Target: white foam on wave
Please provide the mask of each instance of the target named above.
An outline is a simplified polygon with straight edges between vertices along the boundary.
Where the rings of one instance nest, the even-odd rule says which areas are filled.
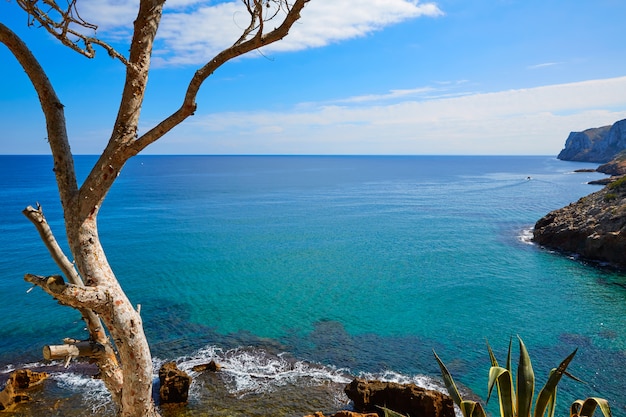
[[[92,413],[101,413],[109,411],[113,413],[113,406],[110,394],[102,380],[93,378],[92,377],[71,372],[59,372],[50,375],[50,379],[54,380],[60,388],[75,393],[80,394],[81,398],[85,403],[85,407],[90,407]]]
[[[522,243],[530,245],[533,245],[534,243],[532,239],[533,239],[533,233],[534,229],[533,227],[529,227],[521,230],[519,235],[518,236],[518,240]]]
[[[267,393],[278,387],[290,384],[302,386],[314,386],[328,383],[347,384],[352,380],[345,370],[291,359],[285,353],[279,354],[272,354],[262,349],[252,348],[238,348],[225,351],[215,346],[209,346],[188,357],[180,358],[177,362],[179,368],[189,373],[192,377],[199,374],[193,371],[193,366],[205,364],[213,360],[221,366],[220,374],[223,378],[230,392],[237,395],[243,395],[253,393]]]
[[[358,376],[361,378],[372,380],[378,380],[386,382],[393,382],[401,384],[413,384],[426,389],[447,393],[443,385],[437,380],[431,377],[423,375],[415,375],[411,376],[402,374],[392,371],[387,371],[380,373],[363,373]]]

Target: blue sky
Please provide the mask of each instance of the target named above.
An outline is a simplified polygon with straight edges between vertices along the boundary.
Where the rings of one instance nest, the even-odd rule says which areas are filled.
[[[428,3],[408,0],[311,0],[286,40],[221,67],[204,85],[199,95],[197,114],[148,149],[145,153],[222,154],[482,154],[557,155],[570,132],[606,125],[626,117],[626,2],[619,0],[572,1],[540,0],[446,0]],[[123,83],[124,67],[101,50],[91,61],[59,45],[43,29],[28,28],[25,14],[12,0],[0,2],[0,20],[22,36],[46,69],[65,107],[72,149],[79,154],[100,153],[109,137]],[[143,132],[177,109],[192,73],[219,50],[234,41],[245,22],[240,1],[168,0],[158,39],[141,124]],[[0,47],[0,154],[48,153],[44,121],[31,85],[5,46]],[[98,25],[98,35],[125,52],[137,2],[124,0],[78,1],[82,17]]]

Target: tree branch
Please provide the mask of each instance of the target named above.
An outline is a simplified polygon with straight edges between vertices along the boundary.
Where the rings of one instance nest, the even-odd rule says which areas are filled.
[[[16,0],[17,4],[29,14],[29,25],[32,25],[36,21],[51,34],[65,45],[84,56],[88,58],[94,58],[96,53],[93,45],[98,45],[107,51],[110,56],[119,60],[125,65],[129,65],[128,60],[111,46],[97,38],[86,35],[74,29],[73,26],[78,26],[96,32],[97,26],[82,19],[79,14],[76,5],[76,0],[68,0],[67,9],[63,9],[53,0],[41,0],[49,11],[44,11],[38,4],[40,0]],[[59,22],[51,17],[50,10],[59,16]],[[80,47],[78,42],[82,42],[83,48]]]
[[[96,311],[103,310],[106,306],[109,298],[105,292],[95,287],[85,287],[66,283],[61,275],[43,276],[31,274],[25,274],[24,280],[43,289],[47,293],[57,299],[61,304],[79,309],[86,308]]]
[[[251,14],[251,23],[237,42],[217,55],[195,73],[189,84],[181,107],[160,123],[151,129],[128,146],[133,156],[163,136],[195,112],[197,105],[195,101],[200,88],[206,79],[216,70],[225,63],[249,52],[283,39],[288,33],[293,24],[300,18],[300,13],[304,7],[310,0],[296,0],[291,7],[287,1],[281,0],[277,2],[287,13],[281,25],[268,33],[263,35],[262,24],[256,24],[257,20],[262,19],[263,2],[259,0],[254,0],[255,8],[251,7],[248,0],[246,0],[247,9]],[[244,40],[258,25],[259,29],[253,38]],[[275,18],[275,14],[270,17]]]
[[[84,285],[82,279],[76,270],[73,264],[66,256],[56,240],[44,215],[41,206],[38,204],[36,209],[31,206],[26,207],[22,212],[33,224],[36,228],[41,238],[54,261],[71,283],[75,285]]]
[[[145,95],[154,41],[161,20],[163,6],[166,0],[141,0],[134,24],[133,38],[131,42],[129,60],[126,70],[126,78],[119,108],[112,134],[105,149],[80,189],[80,217],[85,218],[96,214],[102,201],[127,160],[137,153],[128,147],[136,139],[140,114]]]
[[[54,161],[54,170],[63,207],[68,207],[71,200],[76,196],[78,191],[73,160],[68,139],[64,114],[64,108],[43,69],[29,49],[19,37],[5,25],[0,22],[0,42],[5,44],[16,58],[28,76],[37,93],[46,121],[48,138]]]

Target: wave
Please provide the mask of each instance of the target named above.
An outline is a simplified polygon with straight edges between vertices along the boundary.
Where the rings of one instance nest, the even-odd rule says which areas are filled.
[[[305,415],[320,410],[330,414],[342,409],[350,409],[349,401],[343,392],[344,387],[355,377],[348,369],[299,360],[288,353],[275,353],[258,347],[243,347],[227,350],[214,346],[207,346],[188,356],[181,357],[174,360],[179,368],[193,377],[187,409],[191,412],[215,408],[216,404],[226,409],[231,408],[234,415],[249,415],[272,414],[272,407],[289,408],[288,415]],[[64,415],[79,415],[88,409],[93,416],[105,416],[114,414],[114,407],[110,395],[102,381],[94,377],[95,366],[74,361],[67,370],[58,362],[24,364],[18,367],[48,372],[50,376],[38,402],[25,405],[35,412],[53,407]],[[442,383],[432,378],[421,375],[406,375],[391,371],[386,371],[379,373],[362,373],[356,376],[367,379],[375,379],[400,383],[413,383],[421,387],[445,392]],[[214,361],[222,367],[219,372],[195,372],[193,368],[210,362]],[[158,370],[166,360],[154,358],[154,374],[155,386],[158,390]],[[0,370],[0,374],[7,374],[18,368],[12,365]]]
[[[340,369],[292,359],[287,353],[273,354],[263,349],[242,347],[225,351],[215,346],[209,346],[188,357],[180,358],[176,361],[179,368],[188,373],[193,377],[198,376],[198,372],[193,371],[193,367],[214,361],[221,366],[220,375],[222,375],[231,393],[241,395],[252,393],[266,393],[286,384],[309,385],[318,385],[326,383],[347,384],[352,380],[346,369]],[[156,359],[155,364],[155,369],[159,368],[164,361]]]
[[[518,241],[522,243],[530,245],[534,245],[533,239],[533,235],[534,227],[530,227],[521,230],[518,236]]]

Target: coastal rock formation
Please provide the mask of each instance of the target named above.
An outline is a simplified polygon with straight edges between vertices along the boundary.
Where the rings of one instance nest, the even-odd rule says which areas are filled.
[[[25,391],[43,382],[48,376],[48,374],[44,372],[34,372],[28,369],[20,369],[22,370],[17,370],[11,374],[4,388],[0,393],[0,411],[9,411],[19,404],[30,400],[30,396]]]
[[[452,398],[442,393],[422,388],[414,384],[400,384],[392,382],[385,382],[355,378],[344,390],[347,396],[353,401],[355,410],[359,412],[377,412],[377,406],[386,407],[403,415],[437,417],[454,417],[455,413]]]
[[[617,155],[609,162],[599,166],[596,171],[610,175],[615,176],[622,175],[626,175],[626,150],[621,152]]]
[[[561,160],[587,162],[592,162],[605,163],[611,161],[617,154],[626,149],[626,119],[617,122],[610,126],[588,129],[582,132],[571,132],[566,141],[564,149],[560,152],[557,158]]]
[[[626,268],[626,177],[622,177],[610,183],[603,189],[582,198],[566,207],[554,211],[541,218],[535,225],[533,236],[535,242],[545,247],[556,249],[560,251],[577,254],[587,259],[609,263],[620,268]]]
[[[179,369],[178,368],[175,362],[167,362],[160,367],[159,374],[160,387],[159,392],[160,404],[185,404],[188,400],[188,392],[192,379],[187,373]]]

